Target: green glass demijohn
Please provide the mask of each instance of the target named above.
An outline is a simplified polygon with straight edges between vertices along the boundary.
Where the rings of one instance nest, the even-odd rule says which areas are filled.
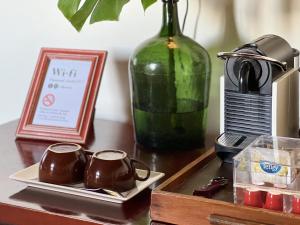
[[[209,56],[206,50],[197,43],[182,33],[179,25],[177,5],[178,0],[163,0],[163,22],[162,27],[158,35],[150,39],[137,48],[130,61],[131,88],[133,114],[136,142],[148,148],[161,149],[186,149],[199,147],[203,146],[205,133],[210,81],[211,64]]]

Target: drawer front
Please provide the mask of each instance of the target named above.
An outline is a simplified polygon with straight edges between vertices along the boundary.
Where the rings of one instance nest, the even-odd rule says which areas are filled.
[[[209,216],[209,221],[211,225],[270,225],[272,224],[268,224],[255,222],[248,220],[240,219],[224,216],[213,214]]]

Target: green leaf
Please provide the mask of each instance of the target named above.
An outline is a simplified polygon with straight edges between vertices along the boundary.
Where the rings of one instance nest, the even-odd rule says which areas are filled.
[[[156,0],[141,0],[144,10],[145,10],[150,6],[156,2],[158,1]]]
[[[96,22],[109,20],[114,21],[119,20],[119,16],[124,5],[130,1],[128,0],[99,0],[99,1],[94,10],[91,17],[90,22],[91,24]]]
[[[82,0],[59,0],[58,3],[58,7],[67,19],[70,20],[73,15],[75,14],[78,9],[79,5],[81,1]]]
[[[58,0],[58,7],[65,17],[70,21],[77,31],[80,31],[88,17],[91,15],[90,23],[93,23],[108,20],[119,20],[119,16],[125,4],[129,3],[129,0]],[[158,0],[141,0],[144,10],[146,10],[150,6]],[[83,5],[79,8],[81,1],[84,1]]]
[[[78,31],[80,31],[82,28],[85,22],[89,16],[92,12],[95,7],[95,6],[99,0],[86,0],[80,9],[72,16],[71,20],[70,20],[72,24],[76,29]]]

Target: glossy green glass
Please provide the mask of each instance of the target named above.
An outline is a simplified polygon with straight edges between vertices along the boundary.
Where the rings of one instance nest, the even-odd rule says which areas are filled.
[[[210,73],[211,69],[209,56],[206,50],[197,43],[188,37],[183,35],[180,29],[178,18],[177,5],[177,0],[163,0],[163,24],[161,30],[158,35],[147,41],[139,47],[133,55],[130,61],[130,67],[132,87],[132,93],[133,115],[135,127],[136,141],[140,144],[149,148],[164,149],[185,149],[203,146],[206,124],[206,119],[209,93],[210,79]]]

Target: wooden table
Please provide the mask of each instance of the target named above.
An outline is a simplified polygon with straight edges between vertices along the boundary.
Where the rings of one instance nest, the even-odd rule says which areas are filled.
[[[160,152],[141,148],[135,144],[133,134],[132,126],[127,124],[116,122],[97,119],[91,132],[91,137],[85,147],[91,150],[98,150],[106,148],[112,148],[121,149],[127,152],[130,156],[141,160],[150,166],[151,170],[163,172],[167,175],[155,184],[124,204],[117,204],[82,198],[69,195],[48,192],[26,187],[25,185],[8,179],[10,175],[21,169],[29,166],[39,161],[44,151],[51,142],[47,142],[28,140],[15,140],[15,132],[18,121],[14,121],[0,126],[0,224],[23,225],[52,225],[107,224],[150,224],[151,220],[149,216],[150,196],[151,190],[156,186],[202,154],[205,149],[178,151],[166,151]],[[212,143],[207,142],[206,145],[211,147]]]

